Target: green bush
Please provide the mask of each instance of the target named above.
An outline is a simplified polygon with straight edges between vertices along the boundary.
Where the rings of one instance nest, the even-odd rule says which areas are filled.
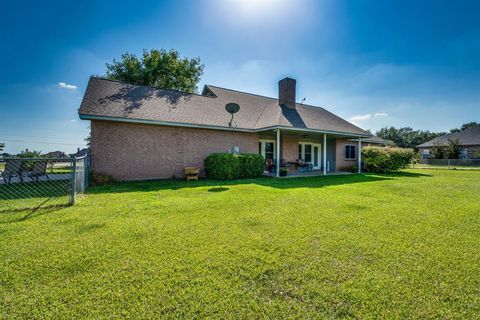
[[[222,180],[227,180],[241,178],[253,178],[262,176],[264,168],[264,160],[262,156],[258,154],[241,154],[237,155],[228,153],[212,153],[205,160],[205,169],[208,177],[213,179]]]
[[[234,154],[226,153],[213,153],[208,156],[205,160],[205,169],[208,177],[213,179],[222,180],[227,180],[239,178],[240,167],[238,158]]]
[[[265,161],[262,155],[258,154],[248,153],[250,154],[240,154],[236,156],[239,161],[239,178],[252,178],[261,177],[263,174]]]
[[[398,171],[399,169],[406,168],[410,164],[411,164],[415,156],[414,150],[405,148],[375,147],[370,146],[362,148],[362,162],[365,170],[372,172],[385,172]]]

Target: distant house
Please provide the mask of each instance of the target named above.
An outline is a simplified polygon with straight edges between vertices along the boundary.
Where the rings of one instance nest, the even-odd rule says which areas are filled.
[[[76,153],[73,155],[78,158],[78,157],[82,157],[87,155],[89,153],[90,149],[88,148],[84,148],[82,149],[78,148]]]
[[[288,78],[278,81],[278,99],[209,85],[205,85],[202,94],[194,94],[91,77],[79,110],[80,119],[91,121],[91,158],[92,170],[109,175],[118,180],[139,180],[181,177],[185,166],[199,166],[204,174],[203,164],[206,157],[213,152],[227,152],[258,153],[264,156],[267,168],[274,175],[279,176],[279,166],[288,165],[290,170],[308,164],[309,169],[324,174],[330,172],[350,170],[354,167],[359,168],[362,143],[382,145],[383,141],[373,138],[372,134],[343,119],[323,108],[296,102],[296,80]],[[232,116],[225,108],[229,102],[240,105],[239,111]]]
[[[55,151],[44,154],[43,156],[47,158],[65,158],[68,156],[64,153],[66,152],[58,151]]]
[[[429,141],[422,144],[418,145],[420,151],[423,159],[427,159],[431,157],[431,149],[435,146],[443,147],[447,146],[450,140],[457,140],[462,148],[461,155],[461,159],[480,159],[480,125],[478,125],[459,132],[451,133],[435,138]]]

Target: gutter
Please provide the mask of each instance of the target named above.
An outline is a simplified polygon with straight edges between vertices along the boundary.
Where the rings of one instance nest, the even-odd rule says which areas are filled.
[[[278,129],[286,131],[297,131],[314,133],[318,133],[338,135],[343,135],[355,137],[369,137],[369,134],[357,134],[345,132],[324,130],[315,129],[299,128],[284,126],[274,126],[256,129],[238,128],[209,125],[163,121],[143,119],[132,119],[120,117],[101,116],[84,114],[79,114],[80,120],[97,120],[143,124],[157,125],[177,127],[220,130],[255,133],[270,130],[274,130]]]

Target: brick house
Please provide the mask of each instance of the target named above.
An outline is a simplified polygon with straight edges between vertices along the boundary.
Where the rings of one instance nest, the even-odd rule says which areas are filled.
[[[271,174],[278,175],[278,169],[282,163],[297,163],[301,161],[311,164],[310,168],[322,174],[351,169],[361,161],[360,152],[363,140],[370,144],[382,144],[382,140],[322,108],[296,102],[296,80],[288,78],[279,81],[279,95],[278,99],[207,85],[203,89],[201,95],[137,85],[95,77],[91,77],[79,110],[80,119],[91,121],[91,157],[93,171],[109,175],[118,180],[135,180],[160,179],[183,176],[183,169],[187,166],[198,166],[203,170],[204,159],[213,152],[261,153],[267,162],[278,164]],[[241,109],[232,115],[225,110],[226,103],[237,103]]]
[[[427,159],[431,157],[431,150],[434,146],[445,147],[447,146],[450,140],[458,140],[459,144],[462,148],[460,157],[463,159],[480,159],[480,125],[475,126],[459,132],[451,133],[438,137],[417,146],[421,153],[423,159]]]

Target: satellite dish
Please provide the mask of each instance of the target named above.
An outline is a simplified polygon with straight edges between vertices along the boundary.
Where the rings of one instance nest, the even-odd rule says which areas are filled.
[[[230,103],[226,104],[225,108],[228,113],[232,114],[232,116],[240,110],[240,106],[238,104],[234,103]]]
[[[231,127],[232,127],[233,118],[235,113],[236,113],[240,110],[240,106],[236,103],[227,103],[225,107],[226,111],[231,114],[231,118],[228,124],[230,128]]]

